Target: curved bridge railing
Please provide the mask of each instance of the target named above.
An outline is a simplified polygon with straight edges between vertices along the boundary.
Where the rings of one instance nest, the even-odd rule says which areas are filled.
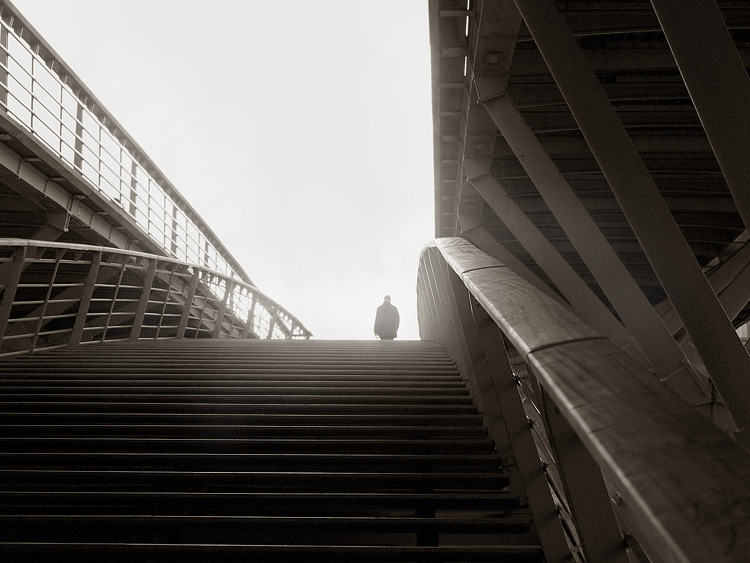
[[[0,239],[0,356],[60,348],[98,342],[180,338],[237,338],[292,339],[308,338],[312,335],[295,317],[252,285],[226,274],[193,264],[160,256],[102,247],[9,239]]]
[[[448,237],[427,247],[421,257],[418,282],[418,310],[421,337],[442,342],[465,371],[509,472],[523,484],[548,563],[571,561],[618,561],[743,562],[750,551],[750,456],[741,446],[659,382],[656,376],[557,302],[463,239]]]
[[[81,180],[93,192],[115,207],[169,256],[252,283],[250,278],[195,211],[163,175],[139,146],[35,30],[16,10],[9,1],[0,0],[0,113],[10,124],[40,143]]]

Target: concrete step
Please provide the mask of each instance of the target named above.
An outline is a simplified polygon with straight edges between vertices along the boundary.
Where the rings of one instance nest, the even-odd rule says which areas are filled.
[[[299,515],[303,514],[325,516],[360,514],[370,515],[421,514],[440,512],[444,514],[471,511],[489,514],[503,514],[507,511],[515,511],[519,506],[519,499],[502,492],[470,493],[366,492],[240,492],[70,491],[52,491],[40,489],[33,491],[0,491],[0,514],[91,514],[224,515]]]
[[[25,561],[55,563],[68,563],[72,561],[149,561],[153,562],[170,561],[204,562],[209,561],[251,561],[255,563],[300,562],[347,563],[362,561],[386,563],[461,562],[523,563],[544,561],[540,546],[531,545],[473,546],[442,546],[438,547],[408,546],[269,545],[223,544],[184,544],[100,543],[33,543],[7,542],[0,544],[0,555],[7,561]]]
[[[349,561],[543,561],[528,510],[507,492],[508,477],[464,381],[447,355],[431,342],[288,342],[184,341],[95,346],[13,359],[0,365],[0,561],[72,561]]]

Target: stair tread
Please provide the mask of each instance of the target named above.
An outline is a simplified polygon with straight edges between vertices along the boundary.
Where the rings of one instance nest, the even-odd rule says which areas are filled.
[[[288,562],[414,561],[543,561],[528,511],[508,490],[509,479],[480,414],[456,366],[438,344],[419,342],[230,342],[212,341],[155,342],[85,347],[13,358],[0,368],[0,559],[39,561],[151,560]],[[451,545],[459,540],[478,545]]]
[[[541,547],[534,545],[455,546],[378,546],[280,545],[224,544],[183,544],[93,543],[37,542],[0,542],[0,552],[14,548],[19,551],[28,551],[48,547],[88,548],[99,553],[115,553],[119,551],[180,553],[189,550],[200,550],[207,554],[215,550],[235,550],[242,553],[296,553],[302,556],[321,554],[348,554],[354,556],[370,554],[379,554],[399,557],[403,555],[433,553],[447,558],[454,554],[485,554],[489,556],[508,554],[518,554],[541,555]]]

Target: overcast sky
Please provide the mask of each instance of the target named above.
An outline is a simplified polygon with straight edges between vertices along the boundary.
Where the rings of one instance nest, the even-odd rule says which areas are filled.
[[[319,338],[372,338],[373,314],[387,292],[402,314],[401,339],[416,339],[416,274],[420,250],[434,235],[434,220],[429,38],[427,0],[329,0],[324,3],[308,1],[215,0],[209,3],[189,0],[11,0],[78,75],[206,221],[262,291],[291,311]]]

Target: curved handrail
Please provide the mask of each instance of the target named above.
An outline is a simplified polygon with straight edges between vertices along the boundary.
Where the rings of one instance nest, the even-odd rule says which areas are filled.
[[[750,457],[741,447],[659,383],[653,375],[562,306],[539,291],[495,259],[487,255],[461,238],[438,239],[423,251],[422,265],[428,253],[438,253],[490,316],[537,376],[538,381],[602,469],[617,515],[626,532],[633,535],[650,556],[663,561],[742,562],[750,551]],[[420,326],[431,321],[420,317]]]
[[[231,274],[252,285],[252,280],[214,233],[127,132],[52,48],[8,0],[0,0],[0,108],[4,117],[49,150],[97,195],[116,208],[168,255],[226,274]]]
[[[0,356],[102,341],[174,338],[237,338],[250,337],[266,339],[310,338],[311,334],[291,313],[250,284],[226,274],[184,261],[146,253],[96,246],[15,239],[0,239]]]

